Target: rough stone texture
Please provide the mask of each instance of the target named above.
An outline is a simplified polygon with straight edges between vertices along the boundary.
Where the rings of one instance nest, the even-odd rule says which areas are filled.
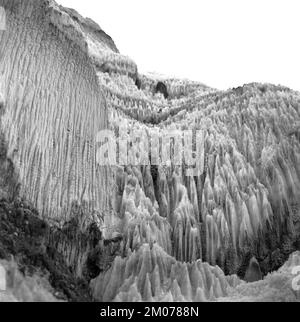
[[[12,203],[2,200],[0,204],[0,259],[11,260],[11,256],[13,256],[19,267],[21,273],[30,276],[37,274],[41,275],[48,279],[53,289],[53,294],[57,299],[72,301],[91,301],[92,297],[90,293],[87,281],[76,277],[62,254],[58,252],[54,245],[48,242],[50,231],[48,224],[39,218],[36,210],[23,200]]]
[[[250,261],[245,276],[245,281],[250,282],[255,282],[261,280],[262,280],[263,276],[258,262],[254,256]]]
[[[293,251],[299,249],[300,223],[300,146],[299,135],[300,113],[300,94],[284,87],[267,84],[250,84],[226,91],[218,91],[199,83],[153,75],[139,75],[135,62],[119,53],[112,40],[97,25],[70,9],[66,9],[49,0],[0,0],[7,12],[8,30],[0,34],[0,85],[1,129],[3,145],[8,147],[7,153],[0,153],[1,195],[9,203],[15,203],[19,196],[31,202],[45,222],[36,216],[29,230],[21,241],[37,242],[42,259],[57,256],[68,273],[57,273],[47,264],[47,269],[54,274],[52,280],[54,288],[62,289],[68,299],[76,296],[65,285],[65,280],[82,278],[90,282],[94,297],[98,300],[180,300],[197,301],[214,300],[228,296],[229,290],[243,283],[235,274],[252,281],[280,267]],[[205,170],[192,176],[185,175],[186,165],[178,166],[173,162],[153,164],[152,158],[146,154],[145,165],[124,164],[101,168],[96,165],[96,133],[103,128],[119,133],[126,126],[126,134],[138,130],[142,151],[147,151],[149,138],[154,135],[160,140],[172,131],[201,130],[203,143],[200,148]],[[19,227],[18,218],[23,218],[23,210],[18,206],[13,215],[4,252],[23,255],[22,249],[11,247],[19,237],[13,237],[13,226]],[[43,222],[48,227],[47,240],[41,242],[39,232]],[[140,154],[130,148],[129,156],[132,160]],[[22,258],[30,264],[32,255],[27,252]],[[34,257],[33,266],[39,266],[40,262]],[[249,262],[254,255],[258,262],[251,262],[248,270]],[[164,95],[154,95],[158,91]]]
[[[34,203],[43,216],[63,222],[70,217],[72,203],[75,199],[79,203],[87,201],[89,214],[106,208],[107,196],[106,171],[95,166],[96,144],[96,134],[107,125],[107,109],[89,53],[88,42],[92,43],[88,36],[94,39],[97,31],[93,30],[91,25],[85,24],[83,33],[80,25],[65,12],[60,10],[53,1],[24,0],[0,0],[0,6],[5,7],[7,19],[7,30],[0,33],[0,89],[4,102],[4,108],[2,108],[1,129],[8,144],[8,155],[17,169],[21,184],[21,194]],[[89,33],[90,28],[93,32]]]

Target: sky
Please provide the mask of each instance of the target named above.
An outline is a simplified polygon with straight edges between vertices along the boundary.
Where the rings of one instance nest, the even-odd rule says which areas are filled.
[[[156,72],[162,74],[199,81],[209,86],[223,90],[252,82],[264,82],[284,85],[300,92],[300,0],[158,0],[55,0],[60,4],[77,10],[81,15],[91,18],[99,24],[102,29],[112,37],[121,53],[131,57],[138,65],[140,72]]]

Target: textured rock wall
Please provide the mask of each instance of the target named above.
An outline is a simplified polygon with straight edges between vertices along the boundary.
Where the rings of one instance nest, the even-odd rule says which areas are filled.
[[[299,93],[280,86],[253,84],[223,92],[210,90],[191,92],[180,99],[172,98],[167,100],[149,95],[145,89],[132,86],[132,82],[120,79],[113,74],[104,77],[98,73],[99,79],[106,85],[105,92],[110,112],[109,125],[117,134],[121,126],[127,128],[129,133],[139,132],[144,144],[155,133],[162,139],[169,131],[200,130],[204,131],[204,171],[200,176],[186,177],[184,167],[167,164],[154,165],[147,159],[150,165],[135,165],[121,166],[116,173],[117,195],[114,199],[117,211],[113,229],[123,235],[122,256],[115,259],[110,269],[101,273],[91,284],[94,295],[98,300],[135,301],[207,301],[230,298],[231,286],[226,284],[224,276],[212,284],[212,272],[219,268],[207,266],[207,272],[201,271],[202,261],[221,267],[225,274],[236,274],[248,281],[258,280],[271,271],[278,269],[293,251],[299,249],[300,187],[299,164],[300,148],[298,135],[300,98]],[[290,288],[286,289],[280,280],[277,299],[296,299]],[[236,292],[249,292],[247,299],[263,299],[265,295],[254,291],[243,284]],[[248,275],[252,255],[258,258],[255,277]],[[277,274],[258,284],[269,289]],[[158,104],[165,107],[162,113],[157,109]],[[267,296],[277,298],[271,290]],[[148,84],[144,78],[142,84]]]
[[[7,13],[7,31],[0,33],[0,85],[1,129],[4,145],[9,147],[0,167],[1,173],[17,171],[21,185],[20,194],[30,200],[49,221],[58,223],[61,229],[54,229],[49,243],[61,253],[67,264],[77,276],[88,275],[95,299],[128,301],[145,300],[195,301],[214,300],[228,295],[231,288],[243,283],[234,275],[226,278],[225,274],[238,274],[244,278],[251,257],[257,257],[257,276],[279,267],[292,251],[300,248],[300,142],[299,138],[300,94],[280,86],[253,84],[222,92],[194,82],[138,74],[137,65],[130,59],[120,54],[112,40],[95,24],[69,9],[64,9],[51,0],[8,1],[0,0]],[[119,133],[120,125],[130,132],[138,130],[145,150],[149,138],[155,133],[161,140],[171,131],[181,132],[188,129],[201,130],[204,134],[201,149],[204,165],[203,173],[188,178],[185,173],[186,167],[174,165],[174,159],[167,164],[151,164],[151,158],[143,165],[130,164],[100,169],[96,164],[96,133],[105,127]],[[7,177],[3,175],[2,194],[14,195],[16,178],[11,185]],[[154,91],[161,80],[169,93],[168,98]],[[129,157],[133,160],[137,156],[133,148]],[[90,227],[100,229],[94,237]]]
[[[122,205],[115,207],[123,211],[118,215],[121,219],[120,227],[130,227],[134,241],[128,245],[134,245],[153,242],[152,238],[167,252],[180,261],[192,262],[200,258],[212,264],[218,264],[224,271],[244,275],[246,266],[253,255],[257,256],[264,266],[264,274],[269,270],[275,251],[284,254],[283,258],[297,248],[300,233],[298,224],[299,218],[300,179],[299,174],[299,142],[297,138],[299,119],[299,93],[280,87],[269,85],[249,84],[243,88],[194,97],[192,105],[188,104],[190,97],[181,101],[181,106],[174,115],[170,102],[168,118],[152,126],[140,122],[139,114],[135,121],[124,113],[125,107],[116,95],[107,95],[108,102],[113,100],[110,121],[112,127],[127,126],[131,131],[140,130],[146,140],[155,132],[162,137],[172,130],[181,131],[188,129],[202,130],[204,134],[204,152],[205,158],[203,175],[188,178],[181,167],[161,165],[155,167],[155,171],[149,171],[149,166],[128,166],[118,172],[118,189],[120,198],[115,199]],[[152,234],[146,233],[146,228],[140,229],[139,219],[150,217]],[[166,233],[166,225],[162,226],[155,218],[166,219],[171,233]],[[160,238],[160,233],[172,242],[171,253],[168,247],[168,242]],[[114,108],[119,103],[121,108]],[[145,110],[137,108],[141,113]]]
[[[89,214],[105,208],[107,191],[106,171],[96,167],[95,157],[96,149],[95,139],[97,132],[105,127],[107,123],[106,105],[101,93],[94,67],[88,54],[87,30],[82,27],[65,12],[61,11],[53,1],[23,0],[0,0],[0,6],[5,7],[7,19],[7,30],[0,33],[0,91],[3,97],[4,105],[2,109],[1,128],[9,147],[8,156],[14,163],[21,182],[21,194],[34,203],[42,214],[50,219],[57,219],[61,222],[69,218],[72,213],[71,206],[75,200],[80,204],[85,200]]]

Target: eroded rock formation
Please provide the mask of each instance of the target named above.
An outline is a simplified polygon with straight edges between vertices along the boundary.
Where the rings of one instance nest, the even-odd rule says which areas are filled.
[[[170,78],[152,74],[140,75],[134,61],[119,53],[113,41],[99,26],[70,9],[61,8],[53,0],[0,0],[7,13],[7,30],[0,33],[0,85],[1,131],[8,152],[0,155],[1,197],[14,199],[18,196],[30,201],[51,228],[47,244],[55,248],[71,271],[73,278],[83,278],[90,283],[94,298],[101,301],[208,301],[234,297],[247,286],[238,276],[251,282],[282,266],[292,252],[300,248],[300,146],[299,135],[300,113],[300,94],[282,86],[251,84],[226,91],[218,91],[200,83]],[[187,166],[175,163],[176,153],[171,154],[171,161],[154,163],[151,154],[140,163],[100,165],[96,162],[98,134],[104,128],[117,134],[126,129],[125,137],[138,132],[142,149],[147,151],[151,138],[157,137],[156,146],[171,132],[179,134],[186,130],[202,131],[200,151],[204,170],[191,176],[186,175]],[[141,155],[130,148],[128,158],[135,161]],[[250,263],[256,270],[254,276],[248,269]],[[6,176],[10,171],[14,175],[12,180]],[[118,149],[129,148],[122,143]],[[258,262],[249,262],[253,256]],[[265,280],[258,283],[272,283]]]
[[[33,202],[45,218],[56,219],[61,223],[70,218],[72,201],[76,200],[80,202],[87,201],[90,215],[97,209],[105,209],[107,193],[106,188],[110,186],[105,182],[107,174],[104,170],[96,167],[94,162],[96,146],[95,140],[97,132],[107,126],[107,107],[94,69],[92,54],[95,44],[113,51],[110,42],[97,35],[102,31],[86,20],[82,23],[67,11],[62,10],[55,2],[34,0],[22,1],[1,0],[0,5],[6,10],[7,22],[6,31],[0,31],[0,91],[3,97],[4,105],[1,118],[1,128],[8,145],[8,155],[17,169],[21,184],[21,194]]]

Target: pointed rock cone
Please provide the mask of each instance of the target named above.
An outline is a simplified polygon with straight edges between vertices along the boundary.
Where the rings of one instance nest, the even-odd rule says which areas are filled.
[[[198,287],[197,290],[196,295],[194,301],[195,302],[207,302],[207,300],[205,294],[205,293],[202,288]]]
[[[255,257],[254,257],[250,260],[249,265],[246,271],[245,278],[244,278],[246,282],[250,282],[249,283],[258,281],[263,279],[263,276],[258,262]]]

